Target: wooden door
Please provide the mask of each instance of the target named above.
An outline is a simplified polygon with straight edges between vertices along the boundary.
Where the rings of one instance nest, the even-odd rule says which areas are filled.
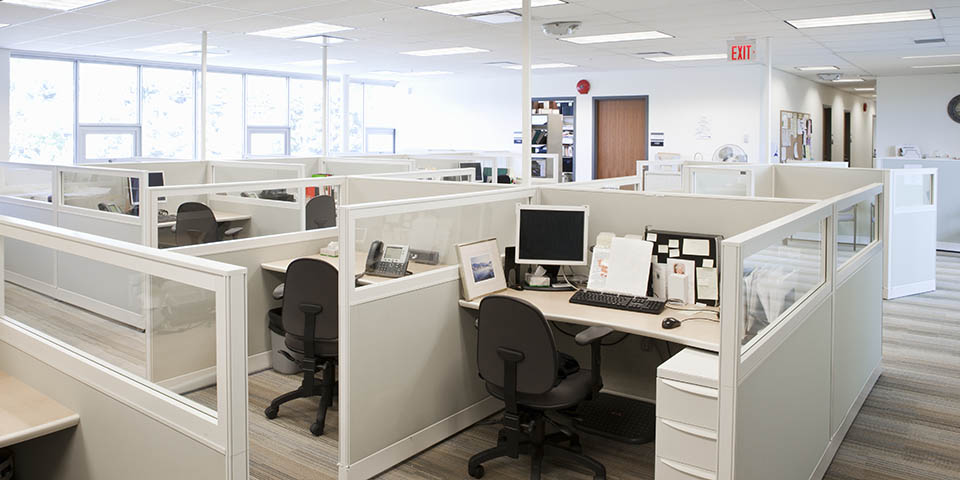
[[[600,179],[634,175],[636,171],[636,161],[648,159],[647,141],[648,137],[648,98],[613,99],[596,99],[594,104],[596,161],[595,178]]]
[[[822,161],[832,161],[833,134],[832,131],[832,107],[823,106],[823,123],[822,136],[823,140],[822,153]]]

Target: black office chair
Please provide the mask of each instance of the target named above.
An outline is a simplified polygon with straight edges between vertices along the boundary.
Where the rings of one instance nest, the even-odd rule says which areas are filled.
[[[600,340],[613,330],[605,327],[591,327],[576,336],[578,345],[591,345],[592,365],[591,370],[581,369],[562,379],[560,372],[560,358],[550,326],[539,309],[524,300],[502,295],[491,295],[480,302],[478,326],[478,368],[489,393],[505,402],[504,425],[498,435],[497,446],[472,456],[468,464],[468,475],[478,479],[484,475],[483,462],[505,456],[517,459],[522,452],[532,454],[530,479],[540,479],[541,463],[545,455],[561,457],[585,467],[593,472],[595,479],[605,479],[605,467],[597,461],[581,453],[579,436],[547,417],[546,412],[573,408],[598,392],[602,386],[600,375]],[[553,424],[560,431],[546,435],[546,422]],[[566,442],[570,448],[561,447]]]
[[[243,230],[243,227],[221,228],[212,210],[203,203],[193,202],[187,202],[180,205],[177,212],[176,223],[173,229],[176,236],[176,242],[178,246],[191,245],[221,241],[226,237],[235,238],[238,233]]]
[[[275,398],[265,410],[265,415],[269,420],[277,417],[280,405],[295,399],[320,396],[319,408],[315,423],[310,426],[311,433],[317,437],[323,433],[327,408],[332,406],[336,388],[335,371],[338,359],[338,273],[336,268],[321,260],[302,258],[294,261],[289,265],[286,275],[286,286],[281,313],[282,324],[285,335],[285,346],[291,351],[303,355],[303,360],[297,360],[287,352],[281,351],[288,359],[299,364],[303,373],[301,387]],[[323,374],[319,385],[316,384],[315,373],[322,370]]]
[[[306,205],[306,211],[305,213],[307,230],[332,227],[336,227],[336,207],[334,197],[327,195],[322,195],[311,198]]]

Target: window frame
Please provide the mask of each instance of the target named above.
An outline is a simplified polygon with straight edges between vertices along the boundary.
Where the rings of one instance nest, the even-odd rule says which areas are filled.
[[[244,154],[246,158],[267,158],[276,156],[274,155],[254,155],[251,150],[252,146],[252,136],[256,134],[284,134],[284,151],[283,156],[290,156],[290,147],[291,135],[289,126],[248,126],[246,133],[246,145]]]
[[[364,153],[383,153],[396,154],[396,128],[384,127],[365,127],[364,134]],[[392,150],[389,152],[369,152],[369,144],[370,146],[369,138],[371,134],[377,135],[390,134],[392,138]]]
[[[137,157],[141,155],[141,128],[139,125],[123,124],[80,124],[77,129],[77,151],[75,155],[75,165],[81,165],[108,162],[120,158],[125,158],[127,157],[107,158],[98,158],[90,159],[86,157],[86,136],[92,134],[111,134],[132,135],[134,140],[134,148],[133,157]]]

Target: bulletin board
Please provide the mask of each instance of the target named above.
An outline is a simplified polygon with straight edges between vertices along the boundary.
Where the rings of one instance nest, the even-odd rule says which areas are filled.
[[[672,261],[680,260],[688,263],[690,271],[684,273],[689,276],[690,290],[696,303],[700,303],[710,306],[719,306],[719,275],[720,245],[723,237],[716,235],[676,232],[653,229],[649,225],[645,230],[645,239],[654,244],[651,262],[652,271],[648,295],[660,298],[674,298],[674,294],[665,296],[658,292],[657,276],[671,273],[664,268]]]
[[[805,113],[782,110],[780,114],[780,158],[782,163],[791,160],[812,160],[812,137],[813,129],[812,118],[809,113]]]

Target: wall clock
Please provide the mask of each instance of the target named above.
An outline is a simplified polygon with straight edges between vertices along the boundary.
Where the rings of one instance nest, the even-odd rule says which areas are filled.
[[[953,121],[960,123],[960,95],[957,95],[949,102],[948,107],[948,114]]]

